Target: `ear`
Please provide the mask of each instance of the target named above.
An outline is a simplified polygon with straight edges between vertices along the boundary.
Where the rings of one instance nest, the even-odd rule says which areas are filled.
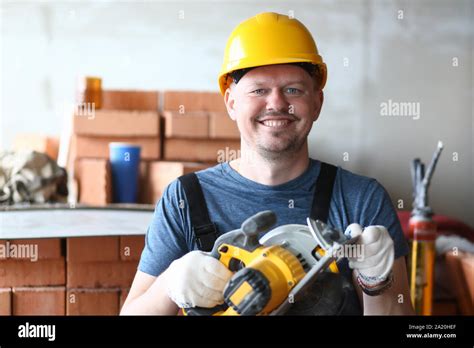
[[[235,113],[235,99],[234,92],[232,86],[230,86],[230,87],[226,89],[224,96],[224,100],[229,117],[234,121],[236,121]]]
[[[324,94],[322,90],[317,90],[316,93],[314,100],[315,104],[314,106],[315,108],[313,116],[313,122],[315,122],[319,117],[324,100]]]

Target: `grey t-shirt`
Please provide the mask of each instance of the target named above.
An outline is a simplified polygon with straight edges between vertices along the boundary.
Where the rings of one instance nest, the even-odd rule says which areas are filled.
[[[211,220],[217,225],[220,234],[239,228],[242,222],[249,217],[263,210],[271,210],[275,212],[278,220],[276,226],[287,224],[306,224],[306,219],[310,214],[316,182],[320,169],[320,161],[311,159],[307,170],[300,176],[286,183],[274,186],[263,185],[243,177],[226,162],[196,173],[201,184]],[[371,225],[382,225],[386,227],[394,241],[396,258],[407,255],[408,247],[394,208],[386,191],[376,180],[355,174],[343,169],[339,168],[335,181],[330,206],[328,224],[342,231],[351,223],[358,223],[364,227]],[[179,181],[175,180],[166,189],[156,206],[154,216],[146,235],[146,243],[142,253],[138,269],[143,272],[155,276],[163,272],[172,261],[197,248],[190,222],[190,216],[185,194]],[[339,264],[340,271],[349,278],[351,272],[347,265],[347,261],[343,259]]]

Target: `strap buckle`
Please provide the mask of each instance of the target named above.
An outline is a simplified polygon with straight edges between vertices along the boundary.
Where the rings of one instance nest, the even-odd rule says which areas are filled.
[[[217,227],[213,222],[209,224],[203,225],[195,227],[194,228],[195,239],[198,246],[199,250],[206,251],[211,251],[218,236]]]

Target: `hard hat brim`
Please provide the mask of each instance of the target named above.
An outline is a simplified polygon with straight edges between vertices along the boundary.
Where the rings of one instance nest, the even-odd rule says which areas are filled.
[[[324,88],[327,78],[327,69],[326,64],[321,60],[323,59],[319,56],[312,59],[305,59],[292,57],[284,58],[276,58],[270,59],[263,64],[255,64],[255,62],[246,62],[243,60],[238,61],[233,64],[231,63],[228,64],[227,69],[223,70],[219,75],[218,81],[220,89],[221,94],[223,95],[232,82],[232,78],[228,75],[237,70],[249,68],[255,68],[272,65],[286,64],[297,63],[310,63],[318,66],[321,72],[321,80],[320,89]]]

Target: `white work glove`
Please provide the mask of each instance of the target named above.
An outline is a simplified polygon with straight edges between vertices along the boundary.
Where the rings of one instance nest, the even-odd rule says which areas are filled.
[[[164,277],[166,292],[169,298],[181,308],[200,307],[211,308],[223,303],[223,292],[228,280],[232,277],[233,273],[229,270],[219,261],[213,257],[201,251],[193,251],[188,253],[179,259],[173,261],[169,267],[165,272]]]
[[[367,227],[362,231],[361,225],[353,223],[347,227],[345,234],[353,238],[360,235],[357,244],[361,244],[361,255],[355,255],[358,257],[348,257],[350,268],[356,270],[362,277],[363,283],[373,286],[381,283],[385,281],[392,270],[394,259],[394,246],[392,238],[384,226],[371,226]]]

